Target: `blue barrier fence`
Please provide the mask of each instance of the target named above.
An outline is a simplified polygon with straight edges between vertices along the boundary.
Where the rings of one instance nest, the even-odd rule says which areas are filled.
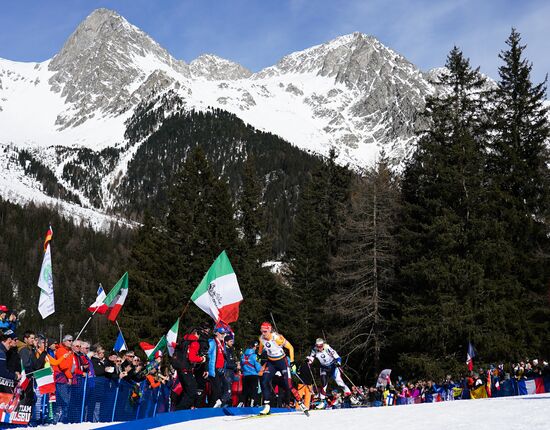
[[[66,384],[56,384],[56,392],[55,396],[37,394],[32,420],[33,424],[96,422],[130,421],[138,419],[153,417],[157,414],[170,410],[170,389],[163,384],[154,389],[150,388],[146,381],[139,384],[134,384],[121,380],[113,380],[102,377],[88,378],[77,378],[72,385]]]

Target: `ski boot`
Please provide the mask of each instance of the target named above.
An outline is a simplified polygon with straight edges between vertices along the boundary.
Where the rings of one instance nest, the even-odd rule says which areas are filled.
[[[260,413],[258,414],[262,415],[266,415],[270,414],[270,404],[265,402],[264,407]]]

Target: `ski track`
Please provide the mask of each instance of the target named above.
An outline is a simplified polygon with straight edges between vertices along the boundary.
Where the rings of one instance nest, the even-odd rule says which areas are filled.
[[[247,420],[240,417],[219,417],[186,422],[160,427],[164,430],[184,429],[189,430],[255,430],[259,428],[263,430],[306,429],[325,430],[370,429],[397,429],[404,428],[408,430],[444,429],[463,430],[524,430],[550,430],[550,393],[546,394],[491,399],[469,400],[389,407],[315,411],[308,418],[300,412],[293,414],[275,414],[265,418]],[[48,426],[49,429],[76,430],[98,428],[108,425],[104,423],[98,424],[85,423],[81,424]]]

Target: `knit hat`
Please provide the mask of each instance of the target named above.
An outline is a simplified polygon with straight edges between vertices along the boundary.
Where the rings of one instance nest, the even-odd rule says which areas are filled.
[[[232,333],[228,333],[225,338],[224,340],[227,342],[227,341],[234,340],[234,335]]]
[[[3,332],[3,334],[4,337],[12,339],[17,339],[18,337],[14,331],[10,329],[7,330]]]

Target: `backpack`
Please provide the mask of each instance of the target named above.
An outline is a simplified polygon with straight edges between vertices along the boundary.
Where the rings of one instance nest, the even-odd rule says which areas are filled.
[[[193,363],[190,362],[188,356],[188,352],[191,342],[197,342],[195,341],[183,340],[177,347],[174,353],[174,356],[172,362],[172,366],[178,371],[191,371],[194,367]]]

